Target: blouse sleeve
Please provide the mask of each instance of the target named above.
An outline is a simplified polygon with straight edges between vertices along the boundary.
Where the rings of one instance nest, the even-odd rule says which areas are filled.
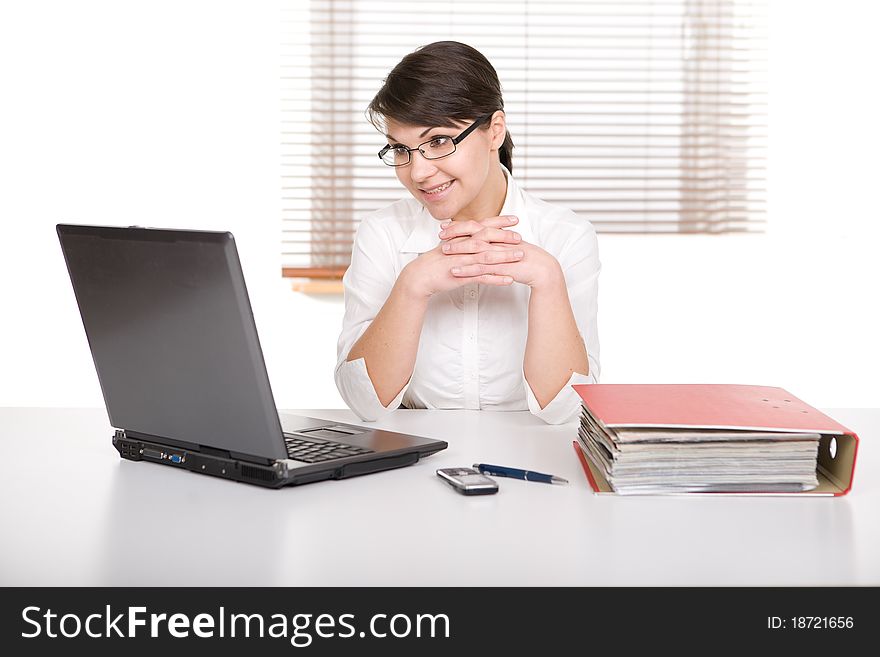
[[[530,412],[550,424],[560,424],[576,420],[581,410],[581,398],[571,386],[575,384],[598,383],[600,370],[599,361],[599,344],[597,323],[598,280],[601,267],[598,255],[598,240],[592,224],[584,223],[586,229],[571,241],[558,257],[563,272],[574,317],[587,351],[589,371],[587,375],[575,372],[556,396],[542,410],[523,374],[523,380]]]
[[[334,374],[336,386],[347,406],[364,421],[375,421],[381,416],[398,408],[410,381],[387,406],[382,406],[368,373],[364,358],[346,361],[353,346],[368,328],[389,296],[396,279],[391,243],[379,224],[365,219],[360,225],[355,238],[350,265],[343,277],[344,307],[343,325],[337,344],[337,362]]]

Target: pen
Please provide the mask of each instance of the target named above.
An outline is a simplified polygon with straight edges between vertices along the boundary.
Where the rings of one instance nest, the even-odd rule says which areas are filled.
[[[567,480],[558,476],[503,466],[481,463],[473,464],[474,468],[485,474],[514,478],[545,483],[558,484],[568,484]]]

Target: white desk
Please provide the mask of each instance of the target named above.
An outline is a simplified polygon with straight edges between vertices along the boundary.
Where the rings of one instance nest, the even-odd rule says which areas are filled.
[[[783,586],[880,585],[880,410],[827,410],[828,414],[857,432],[861,439],[853,491],[842,498],[774,497],[622,497],[593,495],[572,449],[575,425],[547,426],[526,413],[399,411],[378,426],[447,440],[451,447],[413,466],[351,479],[269,490],[150,464],[122,461],[110,444],[111,428],[103,409],[6,409],[0,409],[0,442],[5,460],[0,483],[0,585],[563,585]],[[438,467],[468,465],[480,461],[530,468],[563,476],[572,482],[566,487],[499,478],[500,493],[488,497],[460,496],[433,473]],[[307,410],[299,414],[354,423],[356,417],[347,410]]]

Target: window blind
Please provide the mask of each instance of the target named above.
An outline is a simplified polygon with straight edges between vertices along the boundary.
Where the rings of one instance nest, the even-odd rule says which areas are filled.
[[[353,0],[314,0],[307,5],[288,1],[282,6],[282,249],[285,276],[339,277],[348,265],[354,233],[361,216],[409,194],[375,154],[387,141],[368,122],[363,112],[390,70],[410,51],[437,40],[459,40],[480,50],[496,68],[501,81],[508,127],[514,142],[514,175],[527,190],[544,200],[566,206],[593,223],[599,232],[678,233],[763,231],[766,208],[766,0],[551,1],[547,2],[504,0],[428,2]]]

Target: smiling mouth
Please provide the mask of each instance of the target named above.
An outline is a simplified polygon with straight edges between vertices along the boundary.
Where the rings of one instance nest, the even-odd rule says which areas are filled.
[[[447,189],[454,181],[453,179],[436,187],[429,190],[422,189],[421,191],[426,194],[430,195],[439,193]]]

